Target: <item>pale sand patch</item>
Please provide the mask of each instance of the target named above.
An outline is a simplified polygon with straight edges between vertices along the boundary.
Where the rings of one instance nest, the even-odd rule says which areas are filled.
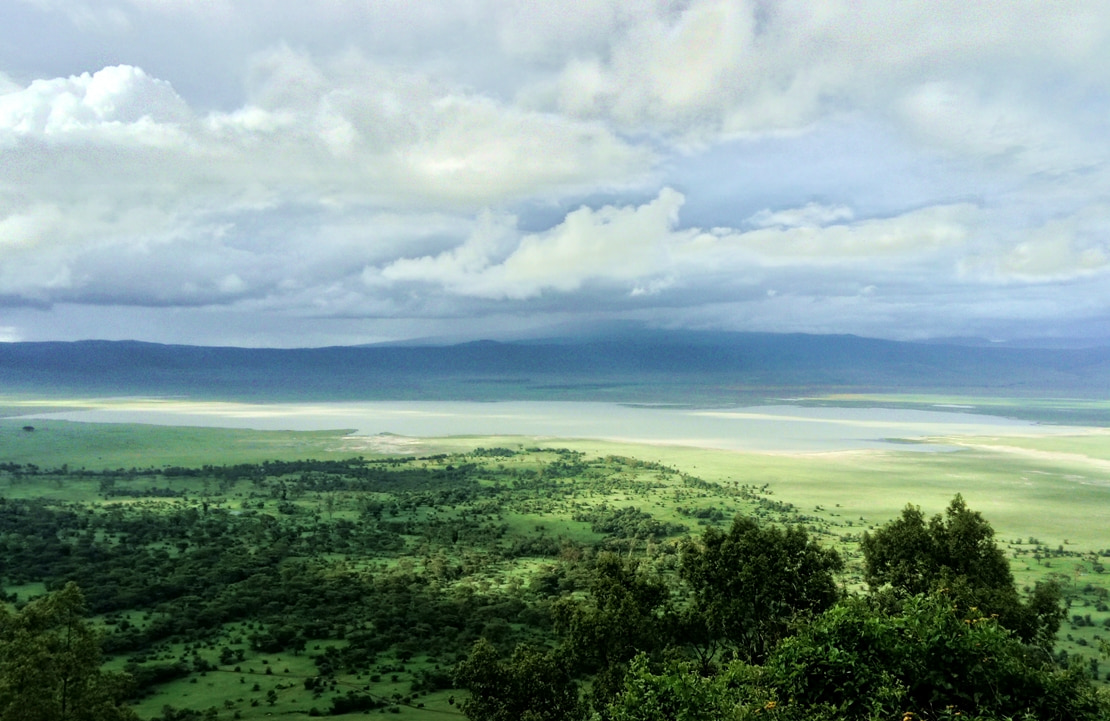
[[[384,435],[368,436],[351,435],[343,437],[337,449],[343,452],[357,452],[387,455],[413,455],[421,452],[428,446],[427,439],[423,439],[403,436],[383,434]]]
[[[830,460],[845,460],[863,458],[872,458],[892,455],[902,451],[893,449],[860,448],[856,449],[822,450],[817,451],[807,450],[777,450],[755,451],[739,451],[746,454],[794,458],[806,458]]]
[[[869,448],[817,450],[757,450],[733,447],[722,439],[682,438],[661,440],[632,437],[571,437],[527,435],[414,437],[391,434],[367,435],[350,434],[341,438],[336,450],[343,452],[359,452],[386,455],[412,455],[446,451],[463,452],[486,446],[510,446],[520,448],[529,446],[578,448],[592,443],[611,444],[630,447],[646,454],[653,448],[671,448],[710,452],[740,456],[761,456],[806,459],[843,460],[880,457],[900,452],[898,450]],[[605,455],[612,449],[597,452]]]
[[[1025,448],[1021,447],[980,442],[968,439],[954,438],[942,438],[935,441],[975,450],[981,450],[1041,461],[1076,466],[1080,466],[1106,473],[1110,473],[1110,460],[1091,457],[1083,454]]]
[[[382,433],[410,438],[439,438],[461,435],[518,434],[525,437],[599,439],[638,444],[720,449],[803,457],[829,457],[836,452],[875,449],[894,453],[956,450],[956,446],[932,446],[920,442],[923,437],[981,438],[1014,434],[1053,435],[1064,432],[1064,427],[1033,427],[1025,421],[918,410],[809,408],[763,406],[744,409],[691,411],[663,408],[641,408],[603,402],[530,402],[479,403],[459,401],[386,401],[293,403],[268,404],[159,398],[117,398],[85,400],[77,411],[36,414],[28,418],[117,423],[153,423],[161,425],[217,426],[271,430],[333,431],[346,428],[365,438]],[[366,453],[412,452],[412,441],[402,443],[360,440]],[[897,439],[917,443],[896,446]]]

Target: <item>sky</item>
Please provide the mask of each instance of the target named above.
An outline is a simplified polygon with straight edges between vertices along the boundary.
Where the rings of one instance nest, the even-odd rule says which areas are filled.
[[[459,340],[539,335],[616,321],[666,329],[838,333],[908,340],[932,338],[1074,338],[1110,344],[1110,2],[1095,1],[961,0],[577,0],[573,3],[530,0],[3,0],[0,4],[0,341],[126,339],[189,344],[288,347],[371,343],[425,337]]]

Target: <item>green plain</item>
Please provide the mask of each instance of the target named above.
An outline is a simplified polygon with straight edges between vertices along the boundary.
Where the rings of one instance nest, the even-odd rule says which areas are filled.
[[[405,440],[395,445],[411,456],[469,453],[477,448],[533,449],[505,460],[508,468],[541,469],[559,457],[546,451],[566,448],[597,460],[613,456],[649,461],[725,488],[758,488],[761,498],[792,504],[825,543],[839,547],[849,558],[846,586],[859,587],[858,535],[895,517],[908,504],[918,505],[928,514],[939,513],[958,492],[994,526],[997,541],[1007,552],[1020,587],[1050,577],[1063,584],[1071,606],[1058,646],[1074,655],[1094,658],[1110,613],[1097,610],[1108,594],[1100,563],[1110,552],[1110,436],[1105,429],[1085,428],[1072,435],[1037,435],[1035,428],[1013,436],[932,438],[957,449],[940,452],[869,450],[784,454],[741,452],[668,445],[645,445],[585,439],[470,436]],[[319,460],[383,456],[343,430],[310,432],[238,430],[134,424],[94,424],[0,417],[0,463],[96,470],[224,465],[310,458]],[[245,720],[278,714],[287,719],[305,719],[312,703],[302,683],[316,671],[308,655],[247,653],[240,673],[225,667],[166,684],[137,707],[145,719],[167,705],[200,709],[216,706],[226,718],[232,708]],[[572,519],[572,507],[640,507],[660,521],[698,526],[676,510],[680,506],[715,506],[727,512],[751,512],[754,507],[724,492],[693,489],[659,473],[625,471],[621,482],[606,489],[591,487],[553,506],[507,508],[499,517],[516,536],[544,533],[590,543],[600,539],[587,522]],[[927,409],[974,406],[975,412],[1001,411],[1037,401],[946,397],[855,396],[820,399],[820,403],[886,404]],[[93,482],[29,483],[0,482],[0,498],[43,497],[53,502],[101,502]],[[484,571],[465,581],[478,588],[523,586],[548,563],[522,559]],[[423,719],[460,717],[446,690],[395,707],[398,718]],[[1110,409],[1110,401],[1044,400],[1036,413],[1063,418]],[[399,680],[374,682],[374,694],[407,694],[407,679],[435,662],[417,655]],[[341,676],[338,690],[369,687],[367,677]],[[3,589],[25,597],[42,591],[41,583]],[[224,639],[197,650],[212,652],[243,633],[229,628]],[[356,518],[345,497],[340,495],[335,515]],[[251,705],[272,688],[279,703]],[[401,557],[382,564],[414,563],[425,568],[429,561]],[[248,489],[242,484],[229,489],[230,505]],[[166,660],[186,653],[184,645],[166,650]],[[319,511],[320,498],[298,501]],[[24,405],[0,410],[23,411]]]

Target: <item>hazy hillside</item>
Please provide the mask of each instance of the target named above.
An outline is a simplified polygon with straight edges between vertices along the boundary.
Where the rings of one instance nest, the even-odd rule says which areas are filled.
[[[180,395],[197,398],[342,400],[347,399],[599,399],[623,401],[724,401],[797,390],[916,391],[1102,397],[1110,386],[1110,349],[1025,349],[906,343],[847,336],[647,332],[606,340],[547,339],[502,343],[485,341],[453,345],[336,347],[305,349],[260,349],[164,345],[135,342],[86,341],[0,344],[0,390],[7,393]]]

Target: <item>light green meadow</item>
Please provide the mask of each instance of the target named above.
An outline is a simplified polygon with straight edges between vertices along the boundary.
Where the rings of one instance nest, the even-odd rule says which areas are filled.
[[[258,463],[265,460],[328,459],[351,454],[340,441],[347,431],[268,431],[199,427],[166,426],[132,423],[113,423],[97,424],[52,420],[18,418],[0,418],[0,462],[33,463],[43,467],[59,467],[66,464],[73,469],[86,468],[92,470],[173,466],[190,467],[214,464]],[[21,430],[28,425],[34,427],[33,431]]]

